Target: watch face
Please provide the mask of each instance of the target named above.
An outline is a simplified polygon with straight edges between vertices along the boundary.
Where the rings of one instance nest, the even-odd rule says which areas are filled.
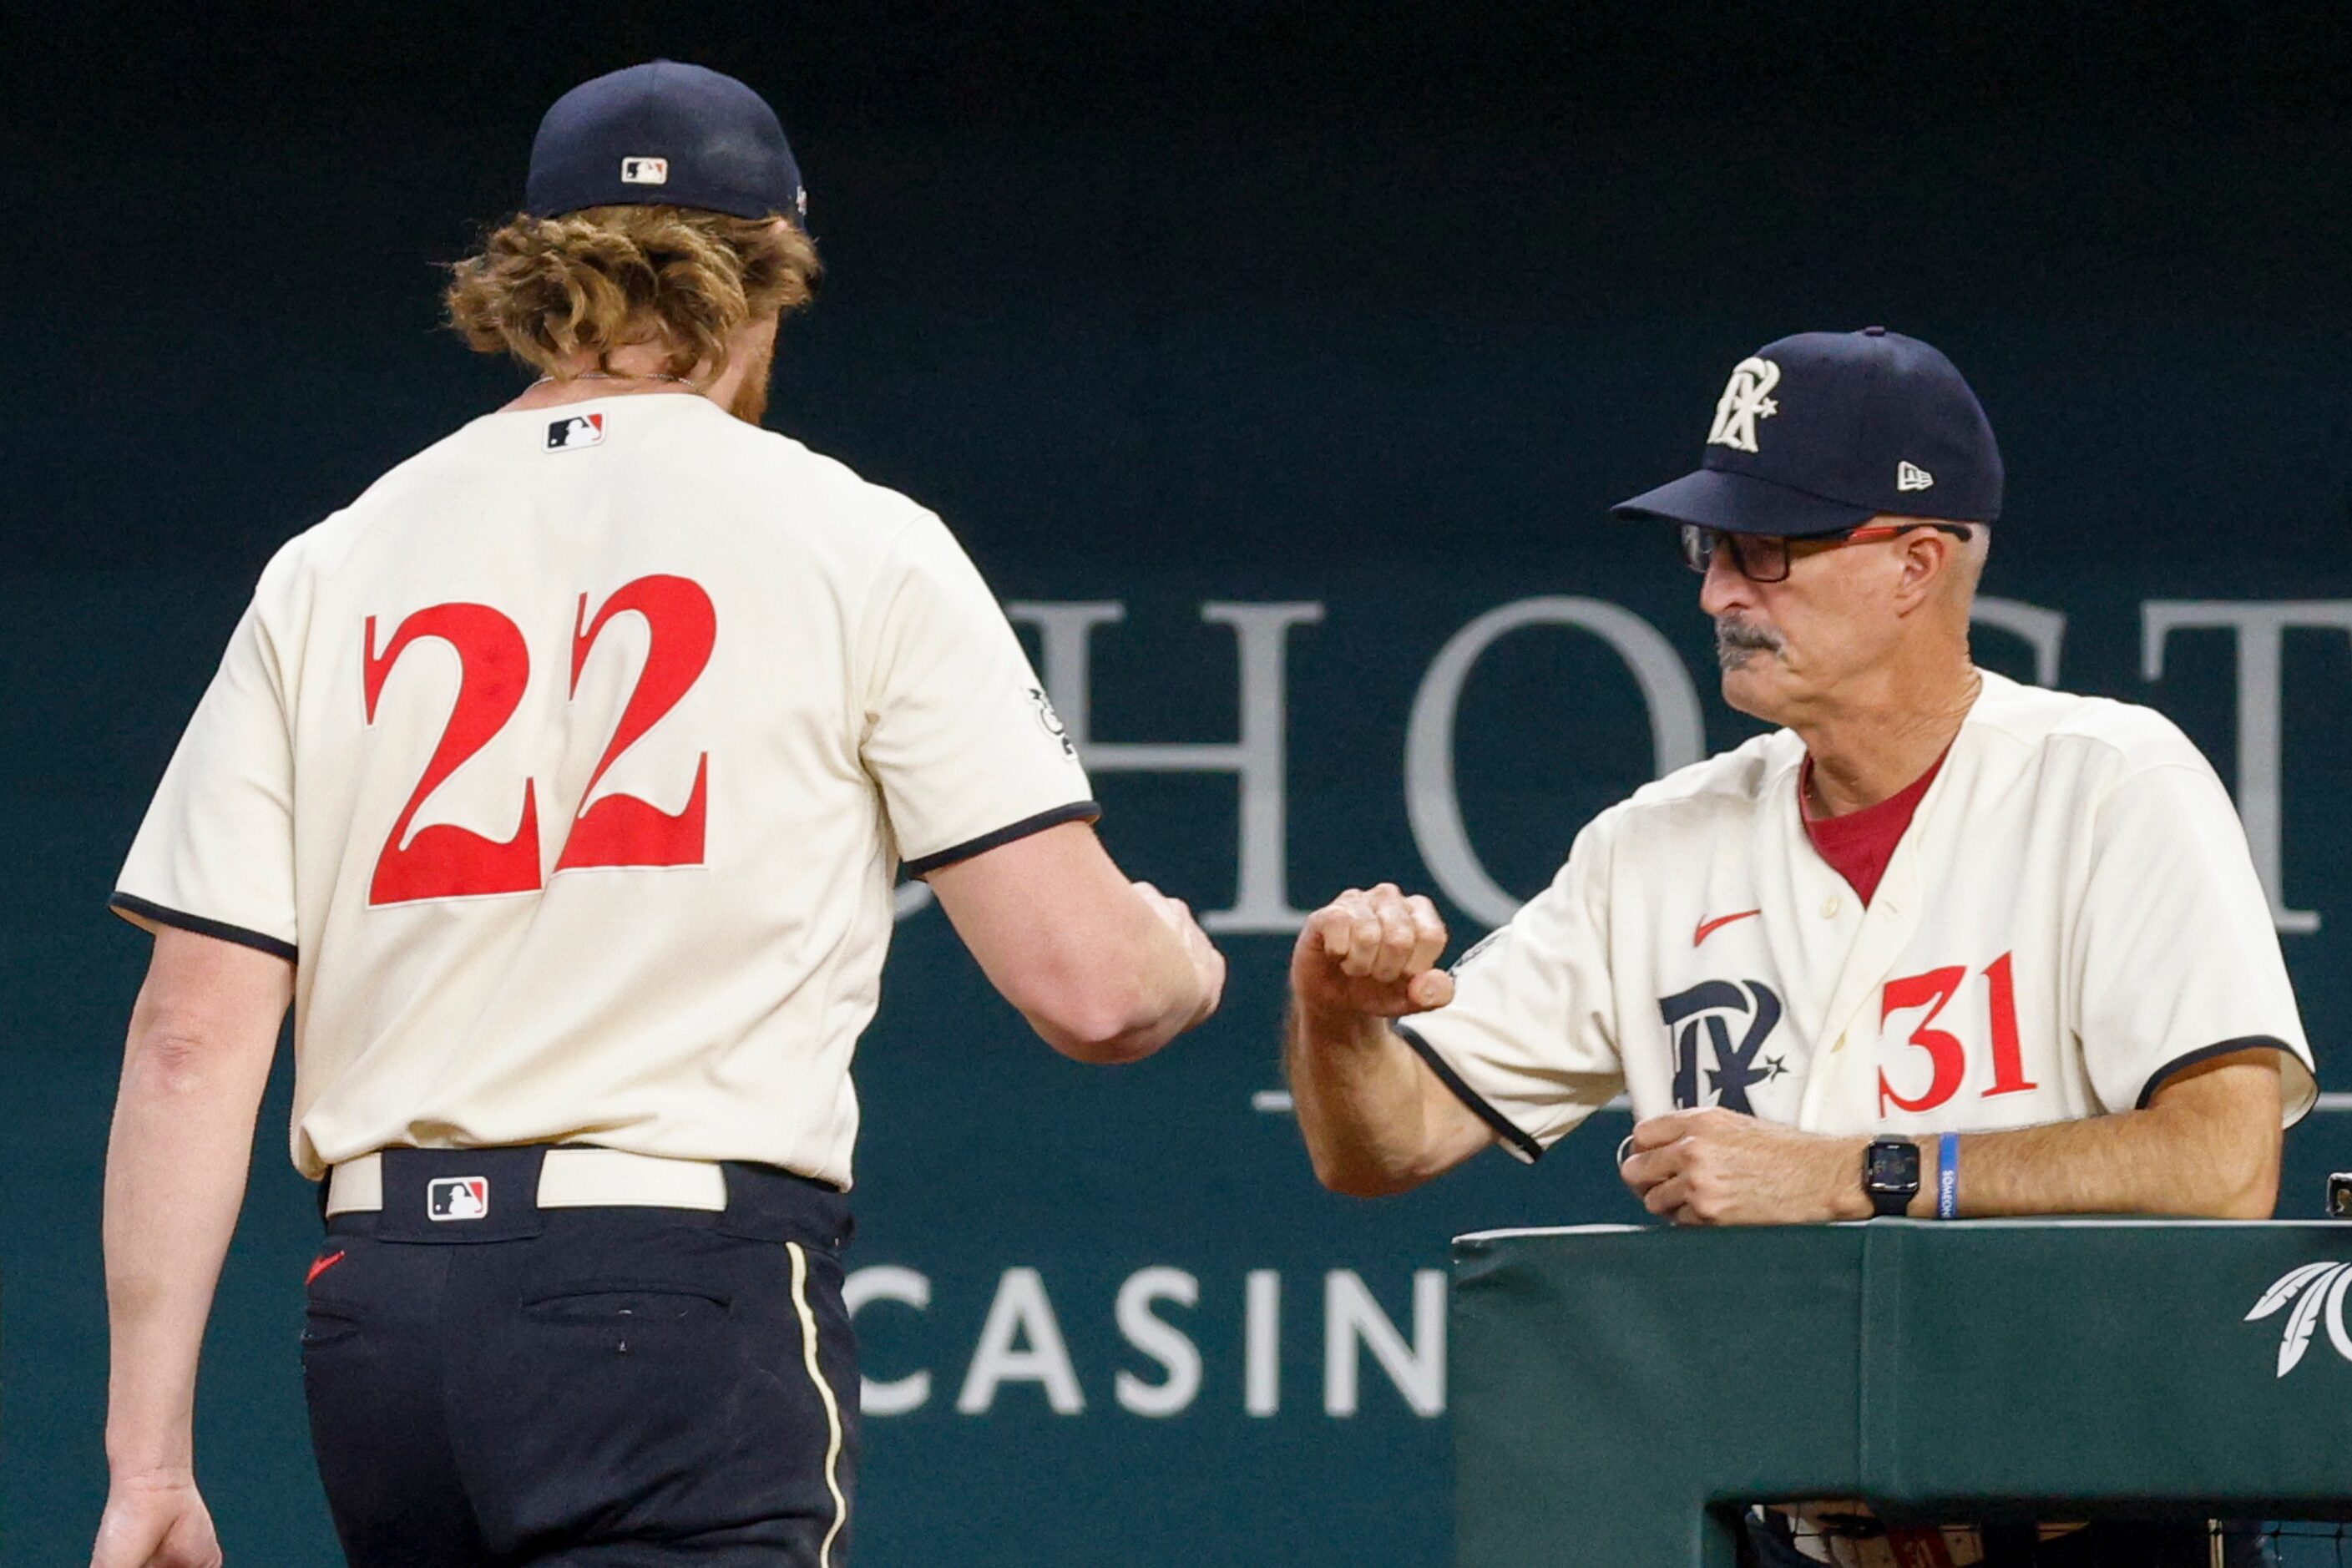
[[[1871,1192],[1916,1192],[1919,1187],[1921,1164],[1919,1149],[1909,1142],[1873,1142],[1868,1148],[1864,1173],[1864,1187]]]

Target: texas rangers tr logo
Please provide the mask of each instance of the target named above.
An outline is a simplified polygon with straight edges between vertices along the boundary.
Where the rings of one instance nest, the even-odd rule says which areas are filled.
[[[1718,1107],[1746,1114],[1754,1114],[1748,1094],[1749,1087],[1772,1080],[1788,1071],[1780,1057],[1759,1058],[1762,1047],[1777,1026],[1784,1008],[1772,989],[1759,982],[1709,981],[1659,1001],[1661,1016],[1672,1037],[1675,1067],[1672,1095],[1676,1109],[1696,1109],[1702,1104],[1699,1085],[1701,1036],[1710,1047],[1714,1066],[1706,1070],[1706,1088]],[[1732,1045],[1733,1023],[1744,1026],[1738,1046]]]
[[[1778,412],[1778,404],[1768,395],[1780,380],[1780,371],[1775,363],[1752,356],[1743,360],[1735,367],[1717,405],[1707,442],[1750,453],[1759,451],[1757,422]]]
[[[428,1217],[436,1222],[474,1220],[487,1217],[489,1184],[485,1176],[433,1179],[427,1185]]]
[[[2249,1322],[2267,1318],[2295,1303],[2287,1318],[2277,1361],[2277,1377],[2284,1378],[2301,1361],[2323,1318],[2331,1344],[2348,1361],[2352,1361],[2352,1332],[2347,1332],[2343,1309],[2347,1290],[2352,1290],[2352,1264],[2322,1261],[2296,1268],[2273,1283],[2244,1318]]]

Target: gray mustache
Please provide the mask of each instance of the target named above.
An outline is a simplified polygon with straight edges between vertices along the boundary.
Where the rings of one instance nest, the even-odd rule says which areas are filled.
[[[1778,652],[1782,646],[1782,638],[1768,629],[1736,619],[1718,620],[1716,628],[1716,644],[1719,665],[1727,669],[1743,662],[1751,653],[1759,651]]]

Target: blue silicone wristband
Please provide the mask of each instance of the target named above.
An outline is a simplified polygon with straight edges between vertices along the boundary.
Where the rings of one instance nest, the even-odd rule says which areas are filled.
[[[1940,1221],[1958,1218],[1958,1154],[1959,1134],[1948,1131],[1940,1135],[1938,1149],[1937,1216]]]

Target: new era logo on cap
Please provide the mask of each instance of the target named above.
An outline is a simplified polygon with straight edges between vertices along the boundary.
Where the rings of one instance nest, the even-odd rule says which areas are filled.
[[[641,156],[624,157],[621,162],[621,179],[625,184],[666,184],[669,178],[668,163],[666,158]]]
[[[1906,459],[1898,464],[1896,487],[1899,491],[1918,491],[1929,489],[1935,482],[1932,475],[1926,469]]]
[[[427,1190],[428,1217],[436,1222],[476,1220],[488,1217],[489,1181],[481,1175],[435,1179],[429,1182]]]
[[[572,450],[600,445],[604,437],[604,416],[599,412],[586,415],[564,417],[551,421],[547,429],[546,449],[551,451]]]

